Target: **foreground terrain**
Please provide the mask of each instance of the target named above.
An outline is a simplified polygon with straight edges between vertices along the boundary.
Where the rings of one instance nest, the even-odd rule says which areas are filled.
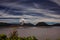
[[[14,31],[16,30],[19,38],[21,37],[24,38],[25,36],[25,38],[34,36],[36,38],[39,40],[44,40],[48,39],[51,40],[55,40],[60,38],[60,27],[55,26],[57,27],[47,28],[35,27],[27,27],[29,26],[25,27],[19,26],[21,27],[14,26],[16,27],[10,26],[12,27],[3,27],[1,28],[0,26],[0,34],[4,34],[8,36],[6,37],[10,37],[10,34]]]

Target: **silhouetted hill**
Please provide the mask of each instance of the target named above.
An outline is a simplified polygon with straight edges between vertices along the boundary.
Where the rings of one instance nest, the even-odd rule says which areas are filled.
[[[24,23],[23,25],[11,23],[6,23],[0,22],[0,26],[35,26],[33,24],[29,23]]]
[[[12,23],[13,24],[9,23],[0,22],[0,26],[18,26],[20,24],[16,24]]]
[[[35,26],[33,24],[29,23],[25,23],[21,26]]]
[[[60,26],[60,23],[57,23],[52,26]]]
[[[44,22],[40,22],[35,25],[37,26],[47,26],[49,25]]]
[[[7,26],[5,27],[10,26],[29,26],[27,27],[32,26],[43,26],[47,27],[45,26],[49,27],[56,26],[60,26],[60,23],[52,24],[54,25],[49,25],[44,22],[39,22],[35,25],[34,25],[30,23],[24,23],[23,25],[17,24],[11,23],[13,24],[9,23],[0,22],[0,27],[3,26]]]
[[[46,26],[50,27],[55,26],[60,26],[60,23],[52,24],[54,25],[49,25],[44,22],[39,22],[35,25],[38,26]]]
[[[0,22],[0,26],[10,26],[11,24]]]

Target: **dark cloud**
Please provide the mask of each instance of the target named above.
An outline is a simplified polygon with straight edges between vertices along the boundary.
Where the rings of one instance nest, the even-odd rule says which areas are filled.
[[[35,19],[33,19],[34,21],[35,19],[39,19],[37,21],[39,20],[41,21],[43,20],[43,21],[46,21],[46,20],[52,21],[55,20],[54,22],[56,21],[56,22],[58,21],[58,22],[60,22],[59,20],[60,20],[60,16],[59,16],[60,15],[60,6],[58,4],[52,1],[49,0],[0,0],[0,11],[2,11],[2,12],[0,12],[0,17],[4,17],[4,16],[8,15],[8,17],[6,18],[11,19],[11,18],[7,18],[10,17],[11,14],[14,19],[17,15],[19,19],[19,16],[21,16],[21,15],[25,15],[26,17],[29,17],[24,19],[29,19],[30,20],[29,18],[35,18]],[[0,18],[1,20],[2,18]],[[3,18],[4,20],[5,18]],[[58,20],[56,21],[56,19]],[[51,19],[51,20],[48,19]],[[3,11],[3,10],[5,10]],[[45,18],[47,18],[45,19]],[[26,11],[26,12],[25,12]],[[27,15],[28,15],[28,16]],[[36,18],[35,17],[36,17]],[[41,19],[41,20],[40,20]],[[59,20],[58,19],[59,19]],[[30,22],[31,22],[31,21]]]

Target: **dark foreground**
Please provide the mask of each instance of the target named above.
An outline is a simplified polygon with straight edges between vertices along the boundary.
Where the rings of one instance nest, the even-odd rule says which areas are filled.
[[[56,27],[58,26],[50,28],[46,28],[34,27],[8,27],[0,28],[0,34],[6,34],[9,38],[10,33],[14,31],[12,30],[17,30],[18,36],[19,37],[26,37],[33,36],[37,38],[39,40],[48,40],[46,39],[51,40],[60,40],[59,37],[60,39],[60,27]]]

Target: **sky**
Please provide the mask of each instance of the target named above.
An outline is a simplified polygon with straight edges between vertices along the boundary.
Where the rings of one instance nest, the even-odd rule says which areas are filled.
[[[60,23],[60,0],[0,0],[0,22],[14,23],[19,23],[20,20],[21,22],[21,18],[24,18],[25,23],[30,23],[35,24],[39,22],[45,22],[49,24]]]

